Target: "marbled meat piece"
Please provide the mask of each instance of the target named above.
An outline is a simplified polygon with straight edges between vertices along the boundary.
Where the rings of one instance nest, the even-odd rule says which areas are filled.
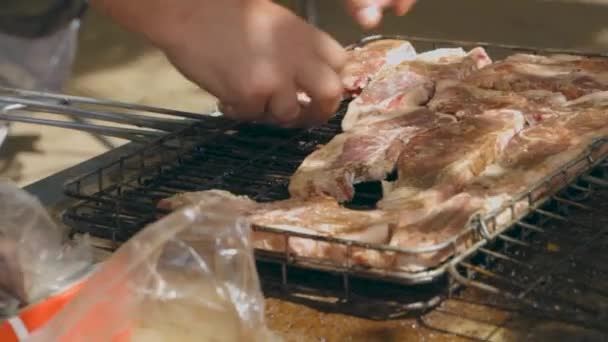
[[[429,224],[433,216],[441,217],[441,221],[450,219],[442,213],[448,206],[450,211],[457,211],[459,204],[469,206],[469,197],[450,200],[456,195],[488,166],[498,159],[512,137],[516,135],[524,126],[524,117],[518,110],[493,110],[479,115],[466,117],[461,121],[424,132],[412,138],[403,151],[397,163],[398,178],[393,184],[386,184],[384,197],[377,205],[380,210],[393,213],[396,218],[392,222],[394,226],[390,244],[397,247],[413,247],[426,233],[426,229],[420,233],[419,228]],[[367,251],[356,254],[357,262],[366,265],[380,267],[389,267],[396,259],[400,261],[403,256],[396,254]],[[428,235],[428,242],[439,239],[452,231],[442,229],[433,223],[435,228],[439,232],[438,236]],[[455,216],[451,224],[456,225],[463,217]],[[431,253],[429,257],[431,261],[442,258]],[[401,268],[415,270],[412,265],[407,264]],[[407,259],[420,257],[420,255],[408,255]],[[412,230],[418,232],[413,235]]]
[[[397,164],[397,180],[386,187],[386,193],[383,199],[378,203],[378,207],[385,210],[401,210],[400,226],[415,221],[425,216],[435,206],[462,190],[462,187],[482,172],[486,167],[498,159],[509,142],[524,126],[524,118],[520,111],[502,109],[484,112],[480,115],[466,117],[461,121],[421,133],[411,139],[400,155]]]
[[[520,110],[524,115],[528,124],[533,125],[545,119],[559,115],[561,107],[565,105],[568,100],[560,93],[555,93],[543,90],[535,90],[518,93],[507,91],[492,90],[480,88],[460,81],[450,80],[442,80],[437,83],[436,92],[428,106],[431,110],[463,117],[480,114],[488,110],[497,109],[511,109]]]
[[[479,87],[498,90],[519,92],[531,90],[546,90],[552,92],[560,92],[570,100],[595,92],[608,90],[608,61],[604,58],[594,58],[565,55],[540,56],[528,54],[516,54],[474,73],[466,78],[465,82]]]
[[[387,120],[373,124],[365,129],[357,130],[340,134],[334,137],[329,143],[315,151],[304,160],[291,179],[289,187],[290,194],[294,197],[304,199],[321,195],[330,195],[342,203],[351,200],[354,195],[354,184],[369,181],[377,181],[382,180],[394,170],[397,159],[406,143],[416,134],[442,125],[455,122],[455,118],[451,116],[432,112],[425,108],[418,108],[413,110],[401,111],[387,115]]]
[[[368,243],[387,243],[389,238],[389,224],[392,214],[383,212],[378,210],[360,211],[348,209],[341,206],[332,197],[322,196],[306,201],[291,199],[268,203],[257,203],[244,196],[237,196],[229,192],[218,190],[196,192],[179,194],[160,201],[157,206],[171,210],[176,210],[187,205],[207,205],[220,202],[234,208],[234,212],[247,218],[252,225],[315,236],[322,236],[338,238]],[[336,260],[343,260],[346,256],[346,247],[335,244],[314,240],[304,237],[291,237],[287,247],[290,252],[300,256],[320,258],[332,258]],[[279,252],[284,252],[286,248],[284,234],[253,230],[253,243],[256,248]]]
[[[555,173],[582,153],[593,140],[608,135],[608,111],[596,108],[578,112],[566,117],[551,118],[533,127],[526,128],[509,141],[500,158],[467,184],[460,193],[438,205],[420,221],[396,227],[391,238],[391,245],[402,247],[422,249],[445,245],[455,236],[463,232],[471,218],[478,214],[489,214],[503,208],[519,194],[527,193],[529,188],[551,174]],[[400,254],[366,255],[367,261],[373,261],[375,266],[387,267],[389,263],[398,270],[416,271],[437,266],[455,253],[451,247],[430,252],[412,255]],[[574,167],[572,171],[554,178],[545,186],[538,188],[529,195],[534,201],[543,197],[551,191],[564,185],[564,176],[574,177],[587,166],[584,162]],[[487,227],[491,232],[506,227],[512,219],[512,213],[509,208],[497,216],[497,228],[491,224]],[[524,215],[528,205],[528,195],[514,202],[515,215]],[[462,240],[454,245],[461,250],[468,246],[467,240]],[[607,153],[608,149],[604,147],[602,153]]]
[[[346,92],[352,95],[360,94],[360,92],[383,67],[395,65],[407,60],[410,60],[416,57],[416,51],[409,41],[390,39],[384,39],[378,41],[372,42],[360,47],[355,48],[347,52],[347,59],[344,67],[341,73],[342,82]]]
[[[425,104],[433,94],[436,81],[443,79],[462,79],[474,72],[490,64],[491,61],[483,48],[476,48],[467,53],[461,49],[441,49],[420,54],[415,60],[402,62],[396,66],[382,70],[355,100],[351,102],[342,123],[343,130],[348,131],[374,122],[383,120],[384,115],[388,112],[405,108],[415,107]]]

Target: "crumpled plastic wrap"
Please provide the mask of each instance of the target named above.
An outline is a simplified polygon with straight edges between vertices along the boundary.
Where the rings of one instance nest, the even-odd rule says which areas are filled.
[[[58,92],[63,88],[64,83],[70,76],[78,44],[78,34],[81,20],[75,19],[68,25],[46,36],[35,38],[29,38],[19,37],[0,32],[0,86],[4,87],[19,88],[31,90]]]
[[[63,88],[65,83],[72,74],[72,69],[78,46],[78,35],[80,28],[80,19],[74,19],[71,23],[51,34],[37,38],[20,37],[0,32],[0,87],[16,88],[39,91],[60,92]],[[7,135],[9,123],[0,121],[0,147],[2,146]]]
[[[67,230],[54,223],[45,209],[35,197],[22,190],[11,181],[0,179],[0,316],[12,315],[19,308],[39,300],[63,288],[73,280],[73,276],[88,268],[93,263],[92,251],[84,239],[76,241],[68,239]]]
[[[279,339],[266,329],[264,314],[264,300],[261,292],[250,239],[250,226],[245,219],[236,215],[239,203],[213,202],[188,207],[170,214],[145,228],[124,244],[96,270],[77,296],[43,328],[37,331],[28,341],[151,341],[273,341]]]

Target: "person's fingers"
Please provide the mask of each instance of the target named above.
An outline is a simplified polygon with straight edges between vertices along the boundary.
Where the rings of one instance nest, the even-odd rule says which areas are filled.
[[[218,104],[219,111],[227,117],[239,121],[256,121],[263,117],[265,108],[265,99],[262,97],[255,99],[241,97],[231,101],[223,101]]]
[[[366,29],[371,29],[377,27],[380,23],[382,19],[383,13],[383,9],[376,5],[372,5],[372,6],[362,9],[357,13],[356,17],[359,23]]]
[[[342,45],[341,45],[328,34],[321,31],[317,31],[317,50],[318,56],[328,63],[333,69],[337,71],[341,71],[344,66],[346,62],[346,51]]]
[[[268,62],[255,62],[246,70],[234,72],[231,84],[232,88],[227,98],[221,98],[224,107],[228,107],[228,113],[223,113],[241,121],[256,121],[261,120],[265,117],[271,96],[282,86],[282,76],[276,66]]]
[[[392,0],[347,0],[347,6],[350,13],[360,25],[366,29],[370,29],[376,27],[380,22],[382,18],[384,8],[391,5]]]
[[[394,5],[395,11],[395,13],[399,16],[405,15],[411,8],[414,4],[415,4],[416,0],[396,0]]]
[[[309,96],[311,100],[309,105],[304,107],[301,115],[303,120],[310,124],[319,124],[324,122],[335,113],[340,103],[344,89],[337,73],[328,65],[323,63],[311,61],[299,70],[297,74],[297,85]]]
[[[268,110],[273,122],[283,126],[287,126],[296,121],[297,121],[301,111],[301,107],[298,101],[296,93],[296,87],[292,80],[288,80],[282,83],[284,84],[271,96],[268,106]]]

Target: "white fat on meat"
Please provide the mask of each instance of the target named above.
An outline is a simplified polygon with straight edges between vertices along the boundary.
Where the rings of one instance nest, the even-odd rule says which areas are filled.
[[[360,96],[351,102],[342,123],[343,130],[347,131],[368,125],[374,122],[384,120],[384,115],[392,110],[421,106],[429,100],[434,90],[435,82],[444,79],[463,79],[473,72],[491,64],[491,60],[483,48],[475,48],[463,55],[459,49],[439,49],[418,55],[416,59],[405,61],[397,65],[383,69],[362,92]]]
[[[414,47],[408,42],[404,42],[397,47],[390,50],[386,53],[386,57],[385,64],[381,67],[388,67],[397,65],[403,62],[408,60],[412,60],[416,58],[416,51]],[[370,78],[373,78],[373,74]]]
[[[441,48],[421,53],[416,56],[416,60],[432,63],[437,63],[443,60],[447,59],[462,58],[467,55],[466,51],[462,48]]]
[[[311,201],[286,200],[272,203],[249,216],[250,221],[256,225],[312,235],[325,236],[367,243],[385,243],[389,237],[389,214],[378,210],[362,211],[353,210],[342,207],[333,199],[328,197],[319,197]],[[340,262],[346,258],[347,249],[344,245],[323,242],[303,237],[291,237],[287,247],[291,253],[305,257],[328,258]],[[284,236],[257,232],[254,234],[256,247],[274,251],[285,251]]]
[[[341,72],[342,83],[347,93],[355,95],[363,89],[384,67],[396,65],[404,61],[412,59],[416,57],[416,51],[410,42],[400,40],[385,39],[369,43],[362,47],[358,47],[347,52],[347,59],[344,67]]]
[[[588,108],[589,109],[604,109],[608,107],[608,91],[602,91],[600,92],[592,93],[578,98],[567,102],[564,106],[575,110]]]
[[[210,208],[220,206],[230,206],[234,208],[235,212],[240,213],[247,213],[255,208],[256,202],[253,201],[246,196],[235,195],[227,191],[214,189],[205,191],[179,193],[171,197],[162,199],[158,202],[157,207],[166,210],[176,210],[183,207],[194,205],[203,204]]]
[[[211,202],[231,209],[232,214],[243,215],[253,225],[313,236],[324,236],[368,243],[386,243],[390,235],[389,227],[391,214],[377,210],[363,211],[352,210],[340,206],[333,198],[322,196],[309,201],[301,201],[292,199],[268,203],[257,203],[243,196],[237,196],[225,191],[212,190],[180,194],[163,200],[157,205],[166,209],[175,210],[187,205],[203,205],[208,206]],[[291,253],[305,257],[329,258],[341,263],[346,257],[347,251],[346,246],[323,242],[304,237],[291,237],[286,247],[283,234],[254,230],[252,237],[254,247],[277,252],[284,252],[286,248]]]

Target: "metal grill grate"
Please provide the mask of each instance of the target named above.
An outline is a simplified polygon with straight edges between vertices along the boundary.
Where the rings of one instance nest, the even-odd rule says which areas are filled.
[[[64,213],[64,218],[75,234],[84,233],[100,238],[100,248],[114,249],[147,224],[157,219],[163,212],[156,208],[157,201],[180,192],[221,189],[248,196],[261,202],[286,199],[288,179],[306,156],[340,132],[340,122],[347,105],[346,101],[336,116],[324,126],[307,130],[288,130],[237,123],[219,118],[207,118],[187,128],[159,139],[131,155],[123,157],[111,164],[82,176],[66,185],[67,194],[81,200]],[[341,302],[363,297],[374,308],[371,298],[382,298],[383,307],[392,312],[377,315],[389,315],[414,309],[425,309],[438,303],[447,288],[453,289],[462,284],[504,293],[504,288],[488,288],[494,278],[490,277],[482,282],[471,282],[482,274],[489,274],[498,263],[489,264],[489,255],[495,260],[516,260],[497,247],[515,244],[542,233],[527,234],[541,228],[535,217],[539,215],[554,220],[565,219],[563,205],[584,208],[572,201],[573,197],[552,197],[554,186],[564,186],[586,170],[597,165],[606,153],[606,141],[600,140],[571,163],[519,196],[517,200],[525,200],[534,217],[520,222],[522,215],[511,215],[515,228],[504,234],[506,228],[493,223],[496,217],[510,210],[509,205],[476,222],[446,243],[422,250],[408,250],[382,245],[373,245],[324,237],[292,233],[261,227],[255,229],[280,235],[285,238],[302,237],[343,245],[347,257],[340,263],[301,258],[285,253],[256,252],[262,278],[266,280],[266,288],[277,288],[302,295],[312,301],[321,301],[308,296],[334,297]],[[416,272],[406,272],[383,269],[364,269],[356,266],[348,259],[354,247],[408,254],[455,249],[463,240],[468,242],[466,250],[433,269]],[[433,48],[441,46],[484,46],[495,56],[501,56],[516,50],[534,52],[533,49],[465,42],[438,42],[408,38],[418,47]],[[358,187],[357,199],[349,206],[366,208],[378,197],[374,187]],[[544,205],[549,197],[560,203],[557,214],[553,214],[556,207]],[[457,282],[447,287],[447,270]],[[569,191],[589,191],[580,185],[570,186]],[[409,283],[411,287],[395,287],[389,283]],[[587,239],[596,232],[586,229]],[[533,195],[539,189],[543,190],[542,196]],[[525,254],[517,254],[523,261]],[[412,285],[432,283],[428,286]],[[512,236],[512,231],[522,235]],[[373,291],[369,278],[373,279]]]
[[[608,248],[608,162],[604,162],[553,197],[541,207],[535,210],[507,232],[499,234],[496,239],[461,261],[452,263],[450,274],[458,283],[515,300],[532,308],[540,314],[546,314],[563,321],[608,332],[608,256],[606,252]]]

